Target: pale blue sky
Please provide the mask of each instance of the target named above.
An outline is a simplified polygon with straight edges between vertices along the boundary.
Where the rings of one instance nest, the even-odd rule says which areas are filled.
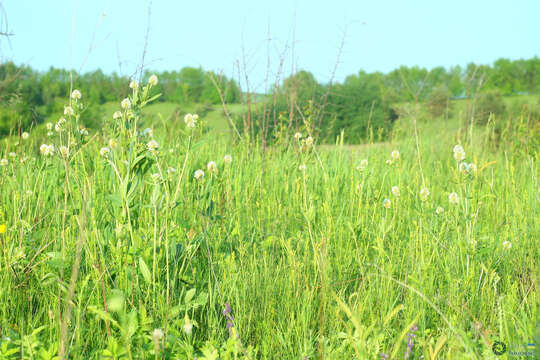
[[[248,73],[254,86],[259,88],[264,81],[267,67],[268,32],[272,39],[270,43],[271,77],[275,76],[281,51],[295,38],[294,56],[290,48],[286,55],[285,74],[290,74],[292,58],[297,69],[311,70],[320,81],[328,81],[337,58],[338,49],[345,30],[346,34],[342,57],[336,75],[337,81],[360,70],[386,72],[402,65],[426,67],[464,65],[470,62],[489,63],[500,57],[515,59],[540,56],[540,0],[471,0],[437,1],[433,0],[357,1],[288,1],[284,0],[176,1],[153,0],[151,6],[146,68],[161,70],[172,70],[188,66],[198,66],[235,75],[235,61],[242,61],[242,46],[245,50]],[[8,43],[1,39],[0,47],[2,59],[28,64],[40,70],[45,70],[52,66],[87,71],[99,68],[108,73],[114,71],[127,75],[134,72],[141,59],[148,19],[149,0],[64,0],[0,0],[7,12],[10,30],[15,34]],[[95,47],[88,53],[92,43]],[[73,46],[71,46],[73,24]]]

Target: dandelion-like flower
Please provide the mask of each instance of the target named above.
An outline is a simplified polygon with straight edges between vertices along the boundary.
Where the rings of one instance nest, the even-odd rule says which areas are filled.
[[[29,133],[27,132],[23,132],[21,136],[23,140],[27,140],[29,137]]]
[[[116,120],[122,117],[122,113],[119,111],[115,111],[113,114],[113,119]]]
[[[138,88],[138,82],[134,79],[129,83],[129,87],[132,89],[134,89]]]
[[[438,206],[435,211],[436,214],[439,215],[443,213],[444,213],[444,208],[440,206]]]
[[[426,201],[428,198],[430,194],[430,191],[425,187],[423,187],[420,191],[420,193],[419,193],[421,201]]]
[[[54,145],[52,145],[42,144],[40,147],[40,151],[42,155],[46,156],[50,156],[53,155],[55,150]]]
[[[357,170],[363,171],[368,165],[368,161],[367,159],[363,159],[359,162],[361,163],[357,166]]]
[[[503,247],[507,250],[511,249],[512,245],[513,244],[509,241],[504,241],[502,245],[503,245]]]
[[[203,179],[205,174],[204,175],[204,171],[201,169],[197,169],[199,170],[196,170],[194,174],[194,178],[199,181]]]
[[[225,164],[231,164],[232,162],[232,156],[227,154],[228,155],[225,155],[223,159]]]
[[[455,205],[459,203],[459,195],[455,192],[451,192],[448,197],[449,199],[449,203]]]
[[[4,166],[2,167],[8,166],[9,162],[9,160],[5,158],[2,158],[0,161],[0,166]]]
[[[184,118],[184,122],[185,122],[187,127],[191,129],[195,128],[198,117],[198,116],[189,113],[187,114],[186,114]]]
[[[393,150],[391,153],[391,158],[393,161],[397,161],[400,157],[400,154],[398,150]]]
[[[306,138],[305,141],[306,146],[308,146],[308,147],[312,146],[314,141],[312,137],[310,136]]]
[[[70,116],[74,115],[74,111],[72,107],[70,106],[66,106],[64,109],[64,115],[69,116]]]
[[[77,100],[81,99],[82,95],[80,91],[76,89],[72,91],[71,96],[72,99]]]
[[[108,156],[110,152],[110,148],[106,147],[102,147],[100,150],[100,154],[102,157],[106,157]]]
[[[62,156],[64,157],[68,157],[69,155],[69,148],[63,145],[59,147],[59,151]]]
[[[47,130],[51,131],[53,127],[53,124],[51,122],[47,122],[49,123],[46,123],[46,126]]]
[[[382,204],[384,208],[389,209],[391,205],[391,203],[390,199],[386,198],[387,199],[384,199]]]
[[[207,170],[208,168],[209,173],[214,174],[216,174],[218,171],[217,165],[214,161],[210,161],[207,165]]]
[[[400,195],[400,190],[398,186],[393,186],[391,189],[392,194],[397,197],[401,196]]]
[[[307,168],[305,164],[300,164],[298,168],[300,172],[301,171],[305,171]]]
[[[129,98],[126,98],[121,101],[121,105],[122,109],[125,109],[126,110],[131,108],[131,100],[130,102]]]
[[[187,313],[184,320],[184,322],[183,329],[186,334],[189,335],[192,333],[193,325],[193,324],[187,315]]]
[[[147,147],[150,152],[154,152],[158,149],[159,145],[156,140],[151,140],[147,143]]]
[[[144,128],[143,135],[146,136],[153,137],[153,130],[150,128],[146,128],[145,130]]]
[[[459,162],[464,160],[466,156],[466,154],[463,147],[460,145],[456,145],[453,149],[453,155],[455,159],[455,160]]]
[[[158,77],[154,74],[152,75],[151,75],[148,81],[148,84],[151,86],[156,86],[158,83]]]
[[[302,138],[302,134],[300,132],[296,132],[294,135],[294,137],[296,140],[300,140]]]

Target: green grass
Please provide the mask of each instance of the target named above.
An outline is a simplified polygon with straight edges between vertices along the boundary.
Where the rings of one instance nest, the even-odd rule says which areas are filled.
[[[402,119],[389,142],[356,146],[318,146],[303,148],[293,141],[289,147],[271,147],[263,154],[260,148],[242,141],[234,143],[225,133],[227,125],[218,106],[200,121],[212,130],[187,130],[182,117],[171,117],[177,105],[161,103],[147,106],[137,121],[141,127],[153,126],[160,154],[147,151],[148,137],[134,137],[131,128],[135,121],[113,123],[110,117],[103,130],[77,140],[68,157],[38,155],[42,139],[33,135],[12,149],[18,156],[0,169],[0,223],[7,226],[0,239],[0,358],[28,358],[53,359],[63,344],[70,358],[199,359],[351,359],[405,358],[409,330],[417,323],[411,359],[496,359],[490,347],[497,339],[509,345],[538,342],[540,230],[538,179],[538,132],[530,132],[519,118],[502,134],[487,126],[468,129],[460,119],[419,121],[418,149],[411,119]],[[466,149],[466,162],[475,162],[478,172],[462,174],[451,150],[459,142]],[[67,142],[68,130],[45,140],[57,147]],[[119,143],[106,158],[99,154],[112,137]],[[215,160],[219,172],[210,175],[205,164]],[[400,151],[400,158],[391,164],[386,163],[393,149]],[[205,177],[198,182],[193,176],[196,169],[205,169]],[[459,194],[459,204],[449,204],[450,192]],[[418,194],[424,186],[431,192],[424,202]],[[363,158],[370,162],[363,171],[356,169]],[[104,108],[109,115],[118,108],[117,103]],[[400,197],[392,195],[392,185],[400,187]],[[388,210],[381,205],[386,197],[392,201]],[[222,157],[231,154],[233,162],[227,165]],[[232,313],[222,313],[228,303]]]

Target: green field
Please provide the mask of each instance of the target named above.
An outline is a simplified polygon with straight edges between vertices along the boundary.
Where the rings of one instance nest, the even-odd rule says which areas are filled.
[[[538,178],[539,143],[538,126],[518,116],[496,125],[471,125],[462,114],[464,102],[459,100],[450,119],[411,116],[398,119],[388,141],[354,146],[307,144],[289,134],[289,142],[263,149],[244,139],[232,139],[220,106],[215,106],[190,129],[184,121],[184,114],[197,108],[169,103],[150,104],[144,108],[132,98],[133,118],[125,111],[120,119],[112,120],[119,103],[103,105],[104,126],[83,137],[77,130],[77,110],[54,136],[44,137],[43,124],[31,132],[28,139],[5,138],[0,148],[7,162],[0,167],[0,359],[53,359],[60,353],[75,359],[376,359],[496,359],[492,345],[499,340],[508,346],[536,343],[534,351],[539,352],[540,197]],[[455,160],[454,145],[463,146],[466,159]],[[135,131],[153,127],[153,137]],[[53,155],[43,148],[42,143],[55,146]],[[231,110],[240,113],[243,105],[232,105]],[[197,169],[204,170],[204,177],[195,179]]]

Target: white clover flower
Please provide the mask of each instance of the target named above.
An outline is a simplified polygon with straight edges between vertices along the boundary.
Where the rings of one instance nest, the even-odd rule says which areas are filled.
[[[368,160],[366,159],[362,159],[356,169],[361,171],[365,170],[365,169],[368,165]]]
[[[76,89],[72,91],[71,96],[72,99],[77,100],[81,99],[82,95],[80,91]]]
[[[154,341],[154,342],[158,342],[163,338],[164,334],[162,330],[157,328],[155,329],[154,329],[152,333],[152,337]]]
[[[152,181],[155,182],[159,182],[157,181],[161,180],[161,174],[159,173],[154,173],[152,174],[151,175]]]
[[[184,322],[183,329],[186,334],[189,335],[192,333],[193,325],[193,324],[187,315],[187,313]]]
[[[117,141],[116,143],[115,139],[111,139],[113,138],[109,139],[108,144],[111,149],[115,149],[117,146]]]
[[[456,160],[457,161],[459,162],[464,160],[466,156],[466,154],[463,147],[460,145],[455,145],[453,149],[453,155]]]
[[[42,144],[40,147],[40,151],[42,155],[46,156],[50,156],[53,155],[55,150],[54,145],[52,145]]]
[[[300,140],[302,138],[302,134],[300,132],[296,132],[294,135],[294,137],[296,140]]]
[[[72,107],[70,106],[66,106],[64,109],[64,115],[70,116],[74,115],[74,111]]]
[[[225,155],[223,159],[226,165],[227,164],[231,164],[232,162],[232,156],[228,154],[226,155]]]
[[[177,169],[173,167],[168,167],[167,169],[167,173],[169,174],[176,173]]]
[[[195,114],[195,115],[189,113],[187,114],[186,114],[184,118],[184,122],[186,123],[187,127],[191,129],[195,128],[198,117],[199,116]]]
[[[214,174],[216,174],[218,171],[217,165],[214,161],[210,161],[207,165],[207,170],[208,168],[209,173]]]
[[[126,109],[130,109],[131,107],[131,100],[130,102],[129,98],[126,98],[121,101],[121,107],[126,110]]]
[[[158,149],[159,145],[156,141],[152,139],[147,143],[147,147],[150,152],[154,152]]]
[[[443,213],[444,213],[444,208],[440,206],[438,206],[435,211],[437,215],[439,215]]]
[[[134,79],[129,83],[129,87],[132,89],[135,89],[139,87],[137,86],[139,86],[137,81]]]
[[[503,245],[503,247],[507,250],[511,249],[512,245],[513,244],[509,241],[504,241],[502,245]]]
[[[69,148],[65,146],[61,145],[63,146],[60,146],[59,151],[60,152],[62,156],[67,157],[69,156]]]
[[[430,191],[425,187],[423,187],[420,191],[420,198],[422,201],[426,201],[428,198],[430,194]]]
[[[55,134],[51,131],[48,131],[47,134],[48,137],[52,136]]]
[[[391,205],[391,203],[390,199],[387,198],[383,200],[383,204],[382,202],[384,208],[389,209]]]
[[[305,141],[306,146],[308,146],[308,147],[313,145],[314,140],[312,140],[314,139],[310,136],[306,138]]]
[[[55,130],[56,132],[60,132],[63,131],[63,130],[60,123],[56,123],[55,126]]]
[[[53,126],[54,125],[50,122],[46,123],[46,126],[47,130],[50,130],[48,131],[52,130]]]
[[[107,157],[109,154],[111,150],[109,149],[111,148],[106,147],[102,147],[100,150],[100,155],[103,157]]]
[[[300,164],[298,168],[300,171],[305,171],[307,168],[305,164]]]
[[[392,165],[393,163],[394,162],[390,159],[388,159],[384,162],[388,165]]]
[[[397,161],[400,157],[400,154],[398,150],[393,150],[391,153],[391,158],[393,161]]]
[[[154,74],[152,75],[151,75],[148,81],[148,84],[151,86],[156,86],[158,83],[158,77]]]
[[[203,170],[201,169],[199,169],[195,171],[194,176],[195,179],[200,181],[201,180],[204,178],[204,174],[205,175]]]
[[[23,132],[21,136],[23,140],[27,140],[29,137],[29,133],[27,132]]]
[[[449,203],[455,205],[459,203],[459,196],[456,192],[452,192],[451,194],[450,192],[448,199],[449,197]]]
[[[12,158],[14,158],[18,155],[14,152],[9,152],[8,156]]]
[[[5,158],[2,158],[0,161],[0,166],[8,166],[9,162],[9,160]]]
[[[401,196],[400,195],[400,190],[398,186],[393,186],[391,189],[392,194],[397,197]]]
[[[113,119],[116,120],[122,117],[122,113],[119,111],[115,111],[113,114]]]
[[[153,137],[153,130],[150,128],[146,128],[145,130],[144,128],[143,135],[146,136]]]

